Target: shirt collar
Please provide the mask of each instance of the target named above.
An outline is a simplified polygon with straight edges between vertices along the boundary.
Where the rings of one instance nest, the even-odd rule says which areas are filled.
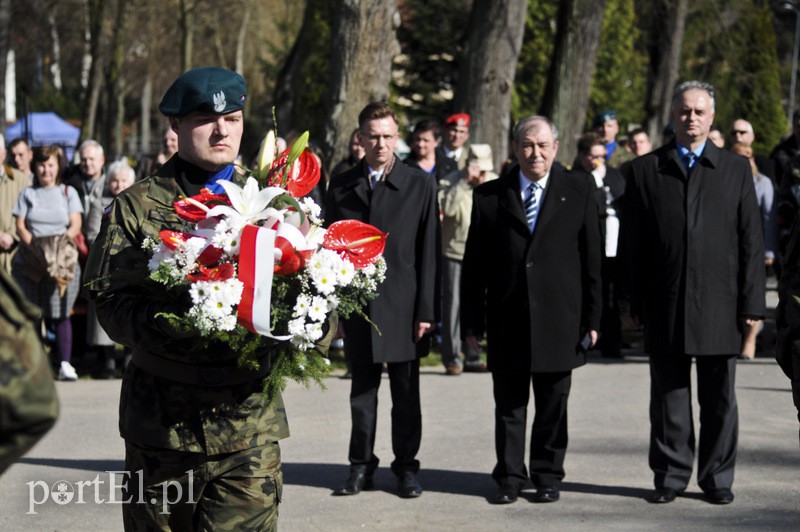
[[[682,145],[676,140],[675,142],[677,151],[680,158],[682,159],[686,157],[690,150]],[[692,151],[695,155],[698,160],[699,160],[704,150],[707,141],[704,141],[703,143]]]
[[[520,189],[523,193],[529,185],[534,182],[529,179],[523,174],[522,170],[519,170],[519,177]],[[549,173],[543,177],[535,182],[543,191],[546,187],[547,183],[549,179]]]

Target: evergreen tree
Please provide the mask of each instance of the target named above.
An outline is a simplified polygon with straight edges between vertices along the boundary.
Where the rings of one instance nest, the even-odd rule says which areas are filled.
[[[395,60],[391,90],[395,107],[408,114],[409,123],[424,118],[444,119],[449,113],[469,110],[453,109],[451,103],[458,76],[458,59],[464,40],[472,2],[452,2],[444,0],[407,0],[400,3],[402,23],[397,32],[402,54]]]
[[[711,3],[707,2],[694,5],[690,14],[683,54],[682,79],[700,79],[713,84],[717,90],[715,123],[725,131],[736,118],[743,118],[751,122],[756,133],[755,151],[763,153],[770,151],[786,130],[786,121],[781,104],[780,68],[777,59],[776,40],[769,6],[750,0],[722,5]]]
[[[647,78],[647,59],[642,32],[637,19],[634,0],[607,0],[596,66],[590,96],[590,101],[586,124],[586,130],[590,128],[594,117],[604,109],[616,109],[622,133],[627,124],[642,124],[645,118],[644,102],[646,98]]]

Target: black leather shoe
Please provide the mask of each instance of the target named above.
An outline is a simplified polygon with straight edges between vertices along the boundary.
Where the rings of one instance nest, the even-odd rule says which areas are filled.
[[[709,501],[714,504],[724,505],[732,503],[734,500],[734,494],[730,489],[726,488],[720,488],[712,490],[706,492],[706,495]]]
[[[537,489],[533,497],[533,502],[540,503],[545,503],[554,502],[558,501],[560,497],[560,493],[557,487],[551,486],[537,488]]]
[[[422,488],[413,472],[405,471],[398,479],[398,488],[400,497],[405,498],[414,498],[419,497],[422,493]]]
[[[519,492],[519,488],[516,487],[509,484],[503,484],[499,486],[495,495],[490,502],[493,504],[508,504],[516,502]]]
[[[348,495],[355,495],[359,493],[363,490],[368,490],[373,488],[373,479],[371,475],[368,476],[365,470],[359,469],[351,469],[350,475],[346,482],[333,491],[333,495],[341,496]]]
[[[656,488],[649,499],[651,503],[659,504],[672,503],[680,493],[679,491],[671,488]]]

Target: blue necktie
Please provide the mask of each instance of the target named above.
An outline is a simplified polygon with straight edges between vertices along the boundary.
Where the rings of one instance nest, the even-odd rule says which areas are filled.
[[[523,203],[523,207],[525,211],[526,217],[530,230],[533,231],[533,226],[536,215],[538,211],[538,202],[536,196],[536,191],[539,187],[537,183],[532,183],[527,187],[528,195]]]
[[[687,173],[691,173],[692,170],[695,165],[697,159],[697,155],[693,152],[688,152],[684,157],[685,164],[687,171]]]

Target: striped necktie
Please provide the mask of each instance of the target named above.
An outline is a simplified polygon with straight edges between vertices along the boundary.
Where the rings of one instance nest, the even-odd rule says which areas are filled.
[[[539,202],[537,201],[536,192],[539,187],[538,183],[530,183],[526,189],[528,194],[527,197],[523,203],[523,206],[530,231],[533,231],[534,223],[539,206]]]

